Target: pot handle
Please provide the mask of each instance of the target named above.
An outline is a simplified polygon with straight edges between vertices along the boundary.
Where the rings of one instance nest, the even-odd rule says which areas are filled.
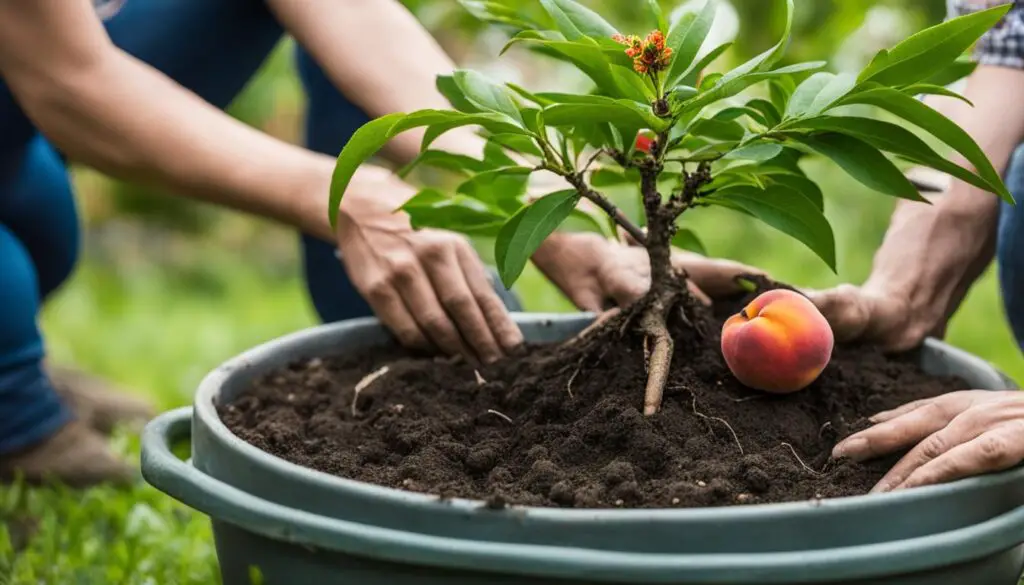
[[[793,567],[800,567],[802,582],[818,582],[841,575],[864,578],[932,567],[935,554],[943,557],[951,564],[975,559],[1004,550],[1008,542],[1024,542],[1024,507],[967,528],[905,540],[845,548],[756,554],[646,554],[564,547],[463,540],[406,532],[326,517],[276,504],[233,487],[178,459],[170,449],[171,443],[191,434],[191,406],[162,414],[147,425],[142,438],[142,474],[148,482],[161,491],[216,520],[232,524],[267,538],[379,560],[479,571],[479,567],[512,574],[569,578],[587,577],[587,581],[604,581],[646,583],[676,583],[679,570],[698,580],[719,583],[724,571],[730,571],[729,583],[735,583],[739,577],[762,583],[793,582]],[[866,570],[880,558],[887,558],[886,565]]]

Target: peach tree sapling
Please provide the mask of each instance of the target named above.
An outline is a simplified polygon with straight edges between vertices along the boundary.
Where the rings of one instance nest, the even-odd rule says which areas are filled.
[[[647,295],[627,311],[627,317],[646,337],[650,351],[644,410],[649,415],[659,410],[674,347],[667,323],[671,314],[686,316],[693,306],[684,275],[672,270],[671,245],[698,251],[703,249],[692,231],[677,226],[681,216],[693,208],[715,206],[752,216],[800,241],[835,271],[836,257],[833,232],[824,215],[822,191],[797,165],[802,154],[827,157],[862,184],[889,196],[925,201],[889,156],[935,169],[1013,201],[997,172],[972,138],[953,122],[915,98],[921,94],[958,95],[941,86],[953,69],[963,72],[961,57],[1007,11],[1009,4],[953,19],[915,34],[889,50],[881,50],[859,75],[829,73],[819,61],[776,67],[789,43],[794,0],[785,0],[786,31],[778,44],[728,72],[704,74],[706,68],[729,48],[727,43],[701,53],[716,13],[716,0],[668,25],[655,0],[648,2],[660,26],[645,36],[624,35],[595,12],[571,0],[540,0],[550,19],[547,24],[512,18],[498,1],[466,1],[476,15],[518,30],[505,49],[518,44],[575,66],[593,82],[590,93],[531,92],[514,84],[499,84],[472,70],[459,70],[436,81],[454,109],[394,113],[369,122],[355,133],[338,157],[329,199],[332,224],[354,170],[400,132],[425,126],[421,155],[409,166],[430,165],[458,170],[467,178],[451,193],[426,187],[402,206],[415,228],[430,227],[495,238],[495,258],[503,284],[512,286],[541,242],[571,216],[583,217],[611,238],[621,228],[648,251],[652,284]],[[431,149],[432,142],[446,131],[469,125],[480,127],[488,141],[482,160]],[[903,126],[867,117],[851,106],[873,106],[925,131],[961,155],[971,169],[947,159]],[[643,212],[642,229],[598,189],[615,184],[636,186]],[[526,195],[529,174],[544,170],[563,177],[567,187],[530,201]],[[603,211],[614,224],[610,228],[579,205],[584,200]],[[767,98],[740,95],[758,84],[768,87]]]

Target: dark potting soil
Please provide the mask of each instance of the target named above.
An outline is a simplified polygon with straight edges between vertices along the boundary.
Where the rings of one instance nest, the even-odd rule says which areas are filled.
[[[824,374],[806,390],[787,396],[770,396],[744,388],[729,372],[719,351],[721,324],[756,294],[752,293],[717,305],[687,327],[677,315],[669,325],[677,343],[661,412],[651,418],[641,415],[646,374],[642,336],[614,321],[573,344],[533,345],[496,363],[475,368],[460,359],[422,357],[394,347],[308,360],[263,377],[245,394],[219,410],[229,428],[249,443],[286,460],[332,474],[389,487],[438,495],[486,500],[493,506],[514,505],[581,507],[696,507],[791,501],[865,494],[899,456],[862,464],[830,460],[831,450],[838,440],[867,425],[867,416],[914,400],[966,388],[963,380],[926,376],[918,367],[913,352],[892,358],[871,347],[838,345]],[[362,390],[353,415],[353,390],[361,380],[385,366],[389,369]]]

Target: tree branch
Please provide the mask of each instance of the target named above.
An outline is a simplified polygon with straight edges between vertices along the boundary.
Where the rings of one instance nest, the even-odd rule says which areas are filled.
[[[646,234],[606,197],[593,189],[587,184],[580,173],[566,175],[565,177],[581,196],[589,200],[599,207],[606,213],[635,240],[641,245],[646,246],[647,238]]]

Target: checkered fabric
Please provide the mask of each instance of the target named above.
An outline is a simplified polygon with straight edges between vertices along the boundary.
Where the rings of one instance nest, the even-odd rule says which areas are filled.
[[[1024,0],[1012,0],[1014,5],[1007,15],[979,40],[976,46],[974,55],[977,62],[986,65],[1024,69]],[[960,16],[973,12],[1009,3],[1008,0],[947,0],[950,16]]]

